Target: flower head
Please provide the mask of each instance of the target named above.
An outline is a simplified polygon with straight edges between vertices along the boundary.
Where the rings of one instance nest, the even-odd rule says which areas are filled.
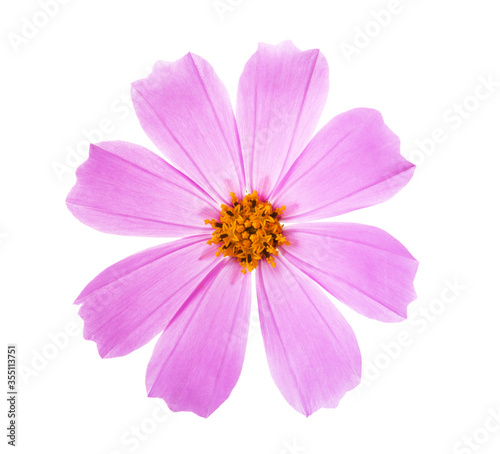
[[[235,115],[226,89],[208,62],[191,53],[173,63],[158,62],[149,76],[132,84],[132,100],[143,129],[168,161],[140,146],[120,141],[91,144],[88,160],[77,169],[77,181],[67,198],[68,209],[82,222],[106,233],[160,237],[184,237],[135,254],[106,269],[84,288],[77,300],[84,323],[84,338],[95,341],[102,358],[126,355],[161,334],[146,372],[148,396],[163,398],[173,411],[188,410],[207,417],[228,397],[240,376],[246,345],[250,313],[250,276],[255,270],[260,323],[271,375],[288,403],[307,416],[322,407],[336,407],[344,394],[360,382],[361,358],[354,332],[320,287],[359,313],[381,321],[392,322],[405,319],[407,306],[415,297],[413,282],[418,263],[400,242],[379,228],[349,223],[306,223],[383,202],[394,195],[410,180],[415,167],[399,155],[399,140],[375,110],[358,108],[336,116],[313,136],[328,94],[328,65],[319,50],[300,51],[289,41],[275,46],[262,44],[246,64],[239,83]]]
[[[267,201],[263,202],[259,200],[257,191],[253,191],[251,194],[247,194],[242,200],[238,200],[235,194],[231,192],[231,206],[221,204],[220,219],[205,220],[205,223],[209,224],[215,229],[212,238],[206,243],[220,245],[216,255],[223,254],[224,257],[234,257],[241,264],[243,275],[248,271],[253,271],[257,266],[260,259],[264,258],[272,267],[276,267],[274,257],[279,254],[278,247],[290,244],[283,235],[283,225],[278,221],[286,207],[275,208]]]

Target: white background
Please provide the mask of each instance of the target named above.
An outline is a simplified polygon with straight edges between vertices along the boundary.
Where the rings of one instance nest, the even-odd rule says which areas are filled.
[[[89,453],[372,453],[498,453],[500,449],[499,211],[500,121],[500,34],[498,1],[404,0],[382,25],[373,24],[378,12],[395,6],[390,0],[335,1],[221,0],[220,5],[236,5],[219,15],[211,0],[182,1],[68,0],[46,22],[39,1],[3,2],[1,16],[1,219],[1,349],[9,342],[17,343],[20,361],[18,452]],[[91,140],[128,140],[154,149],[129,105],[129,83],[145,76],[155,60],[176,60],[191,50],[209,61],[228,88],[234,105],[239,74],[259,42],[277,43],[290,38],[300,49],[319,48],[329,62],[331,91],[320,125],[341,111],[360,106],[380,109],[388,125],[402,138],[402,155],[419,165],[413,179],[396,197],[381,205],[342,216],[342,219],[380,226],[404,243],[421,263],[416,280],[418,299],[409,306],[409,320],[395,325],[366,319],[338,304],[357,334],[363,357],[364,383],[345,397],[337,409],[321,410],[307,419],[295,411],[284,400],[270,377],[255,310],[242,375],[230,398],[207,421],[189,413],[169,413],[160,402],[146,397],[144,375],[154,342],[128,356],[102,361],[93,343],[82,339],[82,323],[72,302],[84,286],[105,267],[158,241],[101,234],[75,220],[63,203],[75,180],[74,167],[84,159],[73,150],[86,150],[86,135],[90,130]],[[5,402],[2,396],[2,452],[7,452]],[[496,85],[477,89],[489,77]],[[433,133],[442,143],[432,146]],[[33,31],[25,22],[39,22]],[[427,154],[418,148],[418,141],[427,147]],[[67,166],[61,176],[53,169]],[[452,112],[463,108],[463,117]]]

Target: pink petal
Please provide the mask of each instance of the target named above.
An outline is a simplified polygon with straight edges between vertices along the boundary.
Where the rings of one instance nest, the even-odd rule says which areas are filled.
[[[75,302],[82,305],[78,313],[84,319],[84,337],[96,343],[101,357],[113,357],[126,355],[147,343],[163,330],[209,271],[220,262],[220,258],[215,257],[214,247],[204,244],[211,237],[204,235],[182,239],[148,249],[131,256],[113,265],[105,270],[86,286]]]
[[[387,322],[397,322],[407,317],[407,305],[416,298],[413,283],[418,263],[401,243],[383,230],[370,226],[351,223],[314,223],[290,226],[286,231],[286,237],[292,245],[285,247],[284,253],[290,262],[318,283],[334,296],[358,312],[368,317]]]
[[[322,407],[335,408],[345,393],[359,384],[361,373],[361,357],[355,336],[350,326],[317,285],[310,280],[288,262],[284,256],[280,256],[275,269],[265,263],[257,268],[257,294],[261,327],[268,361],[272,376],[284,397],[293,408],[307,416]]]
[[[371,109],[359,108],[348,111],[337,116],[318,132],[295,162],[279,184],[271,199],[275,204],[287,206],[283,219],[298,221],[322,219],[379,203],[388,199],[398,192],[410,179],[414,171],[415,166],[404,159],[400,154],[400,140],[384,123],[380,112]]]
[[[239,377],[243,362],[247,338],[250,312],[250,274],[244,276],[241,272],[241,267],[232,260],[225,260],[209,273],[189,299],[187,303],[166,328],[155,347],[152,357],[147,369],[146,384],[149,396],[163,398],[172,411],[191,411],[206,418],[221,405],[229,396]]]
[[[247,180],[252,190],[257,190],[264,199],[269,195],[281,176],[286,172],[305,146],[313,134],[326,101],[329,84],[329,72],[326,60],[317,49],[302,52],[295,47],[291,41],[286,41],[277,45],[259,44],[258,50],[247,62],[239,82],[236,112],[247,174]]]
[[[210,233],[210,226],[204,225],[204,220],[213,218],[218,212],[217,203],[204,191],[187,177],[152,152],[142,147],[131,143],[115,141],[90,145],[89,159],[77,169],[77,181],[66,199],[68,208],[82,222],[98,230],[108,233],[161,237],[184,236],[189,234]]]
[[[209,63],[196,55],[190,53],[175,62],[157,62],[149,76],[132,84],[132,98],[137,115],[144,130],[159,149],[169,160],[220,201],[227,200],[231,191],[240,196],[244,193],[245,186],[243,164],[235,118],[227,91]]]

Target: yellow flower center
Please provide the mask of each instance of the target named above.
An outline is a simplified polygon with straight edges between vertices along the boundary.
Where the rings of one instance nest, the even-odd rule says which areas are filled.
[[[210,224],[214,229],[211,240],[206,243],[221,245],[216,252],[216,256],[235,257],[242,267],[243,274],[256,268],[260,259],[264,258],[273,267],[277,266],[273,257],[279,254],[277,247],[290,244],[282,234],[283,225],[279,223],[279,219],[286,207],[274,208],[268,201],[260,202],[257,191],[245,196],[241,201],[231,192],[232,207],[221,204],[220,220],[205,220],[205,224]]]

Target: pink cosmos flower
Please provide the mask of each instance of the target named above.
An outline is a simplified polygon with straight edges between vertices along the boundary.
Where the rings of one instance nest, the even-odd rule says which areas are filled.
[[[149,76],[132,84],[132,100],[142,128],[170,163],[142,146],[124,142],[106,142],[90,145],[89,159],[77,169],[77,181],[67,198],[68,207],[80,221],[102,232],[126,235],[185,238],[144,250],[107,268],[85,287],[77,299],[84,322],[84,338],[95,341],[101,358],[123,356],[142,346],[161,333],[146,372],[147,395],[164,399],[172,411],[191,411],[206,418],[228,398],[241,372],[249,327],[251,270],[255,270],[260,323],[271,375],[287,402],[306,416],[323,407],[336,407],[345,393],[360,383],[361,357],[352,328],[319,287],[364,316],[389,323],[405,319],[407,305],[416,298],[413,282],[418,263],[401,243],[380,228],[351,223],[306,223],[380,203],[392,197],[410,180],[415,167],[401,156],[399,138],[385,125],[379,111],[359,107],[336,116],[313,136],[328,94],[329,76],[326,58],[317,50],[299,51],[290,41],[275,45],[261,44],[247,63],[240,78],[235,115],[225,87],[207,61],[190,53],[175,62],[158,62]]]

